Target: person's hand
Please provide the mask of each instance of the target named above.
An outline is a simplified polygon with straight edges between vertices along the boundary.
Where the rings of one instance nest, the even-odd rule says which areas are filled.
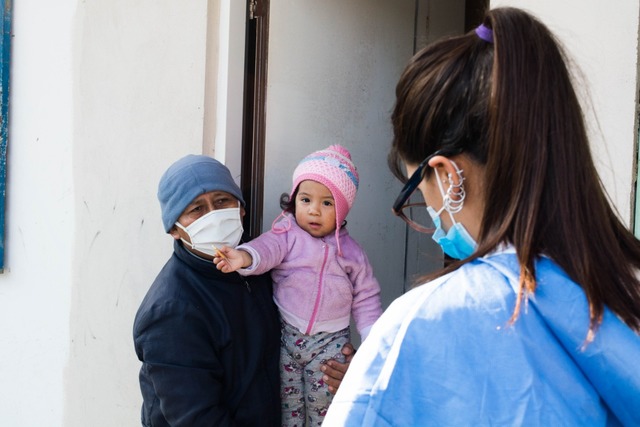
[[[214,256],[213,261],[217,269],[225,273],[228,273],[236,271],[241,268],[251,265],[251,257],[247,252],[235,249],[225,246],[221,248],[215,248],[216,253]]]
[[[330,393],[335,394],[337,391],[346,373],[350,363],[356,351],[351,343],[347,343],[342,349],[342,353],[345,357],[346,363],[341,363],[333,359],[328,361],[320,367],[321,370],[324,374],[322,379],[327,385]]]

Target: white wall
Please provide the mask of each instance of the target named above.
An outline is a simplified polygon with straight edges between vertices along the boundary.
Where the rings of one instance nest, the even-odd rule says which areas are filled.
[[[218,1],[116,0],[97,2],[66,0],[14,0],[6,220],[6,271],[0,278],[0,424],[13,427],[52,426],[139,426],[138,362],[133,351],[131,333],[134,311],[171,250],[171,240],[162,231],[155,191],[160,174],[175,159],[189,152],[200,152],[211,144],[203,125],[205,110],[216,103],[216,93],[205,89],[207,41],[216,40],[207,29],[207,16],[217,16]],[[598,143],[605,179],[624,215],[629,216],[635,94],[638,1],[618,1],[615,7],[602,8],[596,0],[556,2],[549,0],[510,2],[530,7],[561,34],[585,71],[607,144]],[[360,146],[356,151],[364,186],[384,164]],[[380,137],[369,126],[389,120],[382,114],[342,125],[343,137],[365,125],[365,135]],[[388,41],[382,28],[371,28],[372,52]],[[285,116],[270,136],[291,135]],[[343,90],[353,90],[350,70],[345,70]],[[368,81],[381,78],[373,63]],[[301,150],[286,161],[289,165],[306,150]],[[340,109],[352,105],[340,97]],[[304,19],[311,21],[321,18],[308,13]],[[367,26],[354,25],[354,30],[365,31]],[[319,122],[330,133],[338,130]],[[326,20],[327,32],[336,23]],[[235,141],[227,140],[227,151]]]
[[[156,193],[159,177],[171,162],[187,153],[202,153],[207,2],[203,0],[184,2],[148,0],[111,0],[107,2],[80,2],[74,18],[73,49],[73,89],[74,123],[72,168],[74,173],[76,229],[74,242],[69,363],[66,372],[65,425],[73,425],[112,426],[138,425],[141,400],[137,382],[138,365],[132,343],[131,333],[134,316],[140,300],[172,250],[172,239],[163,233]]]
[[[0,394],[0,424],[11,426],[60,425],[65,397],[63,374],[68,357],[71,281],[73,274],[73,239],[75,224],[74,205],[76,201],[71,166],[73,146],[72,53],[70,44],[75,1],[55,2],[26,0],[14,3],[9,124],[8,167],[6,202],[5,272],[0,277]]]
[[[216,86],[207,90],[217,94],[215,101],[215,107],[208,105],[215,113],[215,118],[212,114],[206,117],[204,140],[205,153],[213,154],[231,170],[234,177],[239,184],[240,178],[243,110],[244,72],[244,59],[246,7],[246,2],[229,0],[223,1],[215,0],[215,3],[220,3],[219,9],[220,19],[216,22],[208,21],[209,33],[218,33],[217,40],[209,39],[209,47],[218,46],[218,52],[212,52],[207,56],[211,61],[217,53],[217,63],[215,68],[209,67],[207,74],[207,79],[216,79]],[[214,121],[216,125],[215,135],[209,135],[208,127]],[[211,105],[211,99],[206,102]],[[214,4],[214,0],[208,1]]]
[[[634,215],[632,202],[634,195],[635,166],[637,161],[634,149],[636,138],[636,117],[638,57],[638,26],[640,9],[638,0],[622,0],[605,6],[602,1],[594,0],[559,1],[555,0],[493,0],[491,7],[512,6],[526,9],[538,17],[558,36],[575,62],[583,76],[580,89],[583,95],[585,108],[587,112],[593,151],[597,167],[606,188],[623,219],[629,224]]]
[[[216,6],[215,1],[121,0],[97,2],[26,0],[14,3],[7,201],[6,270],[0,280],[0,424],[8,426],[139,426],[140,394],[137,379],[139,364],[134,353],[131,334],[133,317],[141,299],[170,253],[173,240],[163,232],[155,193],[159,176],[170,163],[186,153],[201,153],[203,144],[204,85],[208,7]]]

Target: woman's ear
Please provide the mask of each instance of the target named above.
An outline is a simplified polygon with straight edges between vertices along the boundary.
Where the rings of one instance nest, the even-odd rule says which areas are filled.
[[[460,182],[461,178],[457,171],[462,169],[459,159],[453,160],[444,156],[438,155],[429,160],[428,165],[436,171],[438,177],[444,184],[448,184],[450,178],[451,182],[450,184],[456,186],[462,183]]]

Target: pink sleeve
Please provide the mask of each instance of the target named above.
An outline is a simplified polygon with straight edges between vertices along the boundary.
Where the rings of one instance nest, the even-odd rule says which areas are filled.
[[[354,265],[354,268],[350,275],[354,290],[352,308],[352,315],[362,339],[366,338],[371,327],[382,314],[382,309],[380,295],[380,287],[378,282],[373,273],[373,269],[365,253],[361,249],[361,253]]]
[[[288,251],[287,237],[288,233],[275,233],[272,231],[268,231],[247,243],[238,246],[236,249],[244,250],[251,254],[254,261],[249,268],[238,270],[241,275],[257,275],[265,273],[281,263]]]

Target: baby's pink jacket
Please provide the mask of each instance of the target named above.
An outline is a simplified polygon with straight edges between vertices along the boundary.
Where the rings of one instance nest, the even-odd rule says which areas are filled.
[[[288,214],[276,225],[276,229],[290,221],[289,230],[268,231],[250,242],[236,247],[250,253],[253,259],[252,266],[237,271],[243,275],[261,274],[270,270],[274,284],[274,298],[283,319],[307,335],[312,335],[319,332],[336,332],[349,326],[351,313],[362,339],[366,338],[371,327],[382,313],[379,284],[373,274],[373,270],[363,249],[343,228],[339,234],[342,256],[337,255],[335,232],[322,238],[313,237],[298,226],[292,215]]]

